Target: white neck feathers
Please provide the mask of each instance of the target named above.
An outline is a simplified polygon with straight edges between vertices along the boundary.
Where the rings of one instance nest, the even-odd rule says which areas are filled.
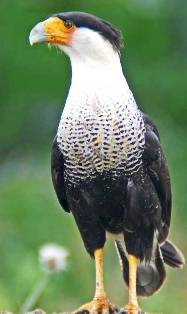
[[[81,86],[84,86],[84,88],[89,88],[93,89],[100,84],[105,85],[110,89],[115,86],[122,84],[127,86],[127,84],[123,74],[118,51],[116,51],[109,41],[103,38],[99,33],[86,28],[78,28],[75,32],[72,39],[70,47],[60,47],[69,57],[71,62],[72,70],[72,87],[78,88],[78,86],[82,90]]]

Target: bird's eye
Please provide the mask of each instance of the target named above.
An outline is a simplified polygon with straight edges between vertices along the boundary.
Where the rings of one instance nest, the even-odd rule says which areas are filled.
[[[65,27],[69,29],[73,26],[73,22],[71,20],[68,20],[64,21],[64,23]]]

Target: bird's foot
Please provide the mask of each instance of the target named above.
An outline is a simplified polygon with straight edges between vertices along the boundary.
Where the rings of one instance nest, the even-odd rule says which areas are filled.
[[[109,302],[108,298],[107,298],[106,294],[101,295],[103,296],[96,297],[89,303],[85,304],[79,308],[79,309],[72,313],[75,314],[117,314],[118,312],[117,308]]]
[[[139,305],[129,304],[124,307],[126,308],[121,309],[119,313],[120,314],[147,314],[141,310],[138,306]]]

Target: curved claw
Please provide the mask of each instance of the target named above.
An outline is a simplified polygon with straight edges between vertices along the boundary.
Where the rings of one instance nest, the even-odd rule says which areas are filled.
[[[115,306],[111,304],[107,298],[106,297],[104,298],[99,298],[95,299],[89,303],[86,304],[82,306],[77,310],[72,314],[118,314],[118,310]]]
[[[126,308],[120,310],[118,314],[147,314],[141,310],[136,308],[136,309],[126,307]]]

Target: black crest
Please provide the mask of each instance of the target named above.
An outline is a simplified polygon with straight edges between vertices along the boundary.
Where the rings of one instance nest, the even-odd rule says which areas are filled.
[[[103,37],[109,41],[115,49],[119,51],[122,45],[122,36],[121,32],[108,22],[90,14],[85,13],[81,12],[66,12],[64,13],[60,13],[52,15],[58,17],[64,21],[70,20],[74,23],[76,27],[85,27],[93,30],[100,33]]]

